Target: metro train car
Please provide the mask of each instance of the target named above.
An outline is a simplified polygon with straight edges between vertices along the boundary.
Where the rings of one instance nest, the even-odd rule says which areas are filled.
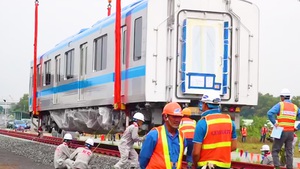
[[[105,133],[113,128],[115,132],[122,131],[129,122],[130,117],[137,111],[145,114],[144,130],[148,130],[152,127],[162,123],[161,113],[164,105],[168,102],[174,101],[179,103],[182,107],[190,107],[195,115],[200,113],[198,107],[199,101],[204,93],[213,91],[219,93],[222,99],[221,106],[222,112],[229,113],[238,124],[239,112],[242,106],[252,106],[257,104],[258,94],[259,20],[259,10],[256,5],[245,0],[191,0],[187,1],[177,0],[158,1],[154,0],[139,0],[121,9],[121,92],[122,110],[114,110],[115,60],[115,18],[114,14],[97,22],[89,28],[80,30],[80,32],[64,40],[38,58],[37,65],[37,108],[42,125],[48,130],[52,128],[74,131],[97,133]],[[30,89],[29,103],[31,113],[33,109],[32,104],[33,96],[32,82],[33,76],[33,64],[31,64]]]

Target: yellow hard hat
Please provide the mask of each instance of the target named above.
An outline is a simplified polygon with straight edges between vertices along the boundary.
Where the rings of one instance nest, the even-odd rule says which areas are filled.
[[[186,116],[191,116],[191,109],[187,108],[185,108],[182,110],[182,114]]]

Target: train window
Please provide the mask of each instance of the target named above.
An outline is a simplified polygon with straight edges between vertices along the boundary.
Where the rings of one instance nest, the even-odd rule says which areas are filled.
[[[37,86],[40,87],[41,85],[41,66],[39,63],[37,66]]]
[[[46,85],[50,85],[51,83],[51,71],[50,66],[51,60],[47,60],[49,61],[44,62],[44,74],[43,78],[44,77],[43,79],[44,83],[43,83],[46,87]]]
[[[134,51],[133,60],[136,61],[141,59],[142,51],[142,17],[136,19],[134,25],[135,23],[134,28]]]
[[[104,35],[94,40],[94,52],[95,50],[94,59],[94,70],[97,71],[103,70],[106,69],[107,59],[107,35]]]
[[[85,44],[80,45],[80,75],[84,75],[87,74],[87,55],[88,47],[87,43],[83,43]]]
[[[55,78],[56,80],[54,81],[59,82],[61,81],[61,60],[60,55],[59,55],[55,57]]]
[[[65,55],[65,79],[69,79],[73,78],[74,74],[74,49],[71,50],[66,52]]]
[[[29,80],[30,86],[31,87],[33,87],[33,79],[34,75],[33,74],[33,67],[31,67],[30,69],[30,73],[31,77],[30,75],[30,82]]]
[[[126,26],[125,26],[123,27],[122,28],[122,35],[123,33],[122,38],[122,63],[125,64],[126,52],[127,52],[126,47],[127,42],[126,44],[127,37],[127,35],[126,37],[127,33]]]

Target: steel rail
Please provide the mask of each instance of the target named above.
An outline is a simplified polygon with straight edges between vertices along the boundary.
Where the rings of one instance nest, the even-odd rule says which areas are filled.
[[[44,136],[41,138],[37,137],[37,134],[28,133],[9,130],[6,130],[0,129],[0,134],[18,138],[44,143],[46,144],[57,145],[61,144],[62,140],[62,138],[48,136]],[[96,153],[107,155],[109,156],[120,157],[120,154],[118,150],[117,146],[98,143],[101,145],[96,148],[92,150]],[[259,164],[242,162],[232,161],[231,166],[232,169],[274,169],[274,167],[273,166],[263,165]],[[69,147],[75,149],[84,145],[84,141],[73,140]],[[186,169],[187,167],[187,163],[184,161],[181,168]],[[139,150],[137,149],[137,150],[139,154]],[[286,169],[282,167],[281,169]]]

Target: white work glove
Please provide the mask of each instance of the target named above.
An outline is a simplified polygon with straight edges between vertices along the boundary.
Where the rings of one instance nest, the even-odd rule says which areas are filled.
[[[214,164],[208,162],[207,165],[204,166],[200,169],[214,169]]]

